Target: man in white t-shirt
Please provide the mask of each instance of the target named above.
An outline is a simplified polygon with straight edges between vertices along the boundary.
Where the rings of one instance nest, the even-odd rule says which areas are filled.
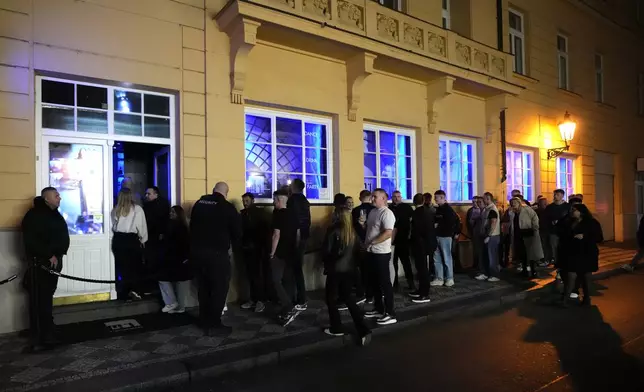
[[[390,279],[389,266],[391,258],[391,251],[392,243],[391,239],[395,223],[395,215],[387,206],[388,194],[382,189],[378,188],[372,192],[374,208],[370,211],[366,222],[366,236],[364,245],[368,255],[369,268],[371,272],[371,280],[374,296],[374,310],[365,313],[366,318],[377,318],[377,323],[381,325],[393,324],[397,322],[395,315],[393,287]]]

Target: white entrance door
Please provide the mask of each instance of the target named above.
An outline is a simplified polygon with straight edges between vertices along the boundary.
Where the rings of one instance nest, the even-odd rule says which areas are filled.
[[[596,217],[602,227],[604,239],[608,241],[615,239],[614,200],[614,183],[613,154],[595,151],[595,181],[596,203]]]
[[[41,161],[42,185],[56,187],[61,195],[60,212],[66,220],[71,239],[70,249],[64,260],[63,273],[78,277],[102,280],[113,280],[114,274],[110,248],[110,222],[109,218],[110,205],[110,150],[106,141],[100,140],[59,137],[43,137]],[[55,297],[62,297],[106,293],[111,293],[111,298],[115,297],[114,286],[109,284],[99,284],[60,279]]]

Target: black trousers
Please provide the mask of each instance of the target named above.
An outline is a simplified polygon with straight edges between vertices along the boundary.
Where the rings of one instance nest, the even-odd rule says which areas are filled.
[[[580,274],[573,272],[567,272],[566,276],[563,280],[564,284],[564,301],[568,301],[573,290],[578,290],[580,285],[584,295],[583,300],[585,302],[590,302],[590,295],[589,290],[591,273],[586,273]]]
[[[58,277],[50,274],[38,267],[30,267],[26,277],[30,282],[24,282],[28,285],[29,297],[29,309],[30,331],[33,344],[45,344],[53,339],[54,327],[52,311],[53,311],[53,296],[56,290],[58,281]],[[62,270],[62,256],[59,258],[58,271]],[[47,261],[43,264],[48,266],[49,262]]]
[[[274,257],[271,261],[272,282],[275,293],[280,303],[280,308],[279,313],[283,314],[292,310],[293,308],[293,304],[291,297],[288,293],[287,288],[290,287],[293,279],[293,269],[292,265],[282,258]]]
[[[419,282],[418,291],[421,296],[428,296],[430,291],[430,278],[428,266],[428,257],[433,257],[436,247],[431,247],[425,244],[414,244],[413,247],[414,259],[417,272],[418,282]],[[429,259],[433,262],[433,259]]]
[[[451,250],[454,269],[455,272],[461,272],[465,269],[462,265],[460,255],[459,242],[457,239],[453,239],[452,242],[452,248]]]
[[[359,271],[355,275],[355,281],[356,295],[358,298],[362,298],[373,299],[373,289],[370,287],[369,278],[368,262],[367,253],[359,249],[357,249],[355,255]]]
[[[393,288],[391,283],[389,265],[391,257],[391,253],[383,254],[379,254],[369,253],[369,267],[371,271],[371,280],[373,284],[374,300],[374,306],[376,311],[383,314],[387,314],[395,318],[394,299]]]
[[[143,273],[143,250],[137,234],[133,233],[122,233],[116,232],[112,241],[112,250],[114,255],[117,280],[116,288],[119,299],[127,299],[130,291],[139,292]]]
[[[253,302],[262,301],[266,301],[267,297],[265,287],[265,282],[264,275],[266,272],[265,266],[267,262],[267,256],[262,248],[253,247],[243,249],[243,257],[246,269],[250,292],[250,298]]]
[[[221,325],[221,315],[226,302],[226,298],[228,293],[231,273],[231,266],[228,252],[203,250],[199,251],[193,251],[191,256],[197,269],[198,294],[200,319],[203,327],[216,327]]]
[[[410,245],[409,241],[396,241],[394,249],[394,253],[393,262],[395,274],[394,281],[394,285],[398,285],[398,259],[402,265],[405,275],[409,287],[415,287],[414,280],[410,257]]]
[[[292,270],[294,281],[294,287],[291,294],[293,302],[297,304],[303,304],[307,303],[305,281],[303,271],[303,262],[308,239],[301,239],[293,258],[292,266]]]
[[[510,251],[512,246],[511,235],[505,233],[502,238],[500,245],[501,248],[499,253],[500,257],[499,264],[500,262],[501,267],[506,268],[510,265]]]
[[[342,332],[342,328],[341,317],[338,308],[338,299],[347,306],[352,318],[358,334],[361,338],[371,332],[365,322],[363,312],[356,303],[356,299],[352,293],[352,288],[356,279],[355,273],[332,273],[327,274],[326,283],[326,290],[325,292],[330,322],[330,328],[332,332]]]

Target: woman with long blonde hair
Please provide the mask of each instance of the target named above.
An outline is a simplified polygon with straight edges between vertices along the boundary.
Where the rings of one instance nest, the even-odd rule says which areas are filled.
[[[356,277],[355,249],[358,241],[353,225],[352,216],[348,208],[341,208],[336,211],[336,220],[327,231],[324,248],[324,260],[326,279],[326,299],[331,327],[325,329],[325,333],[332,336],[343,336],[344,333],[338,308],[338,300],[344,303],[349,310],[358,333],[360,342],[363,346],[369,342],[371,331],[366,325],[363,313],[356,303],[356,299],[352,292]]]
[[[132,191],[128,188],[122,188],[118,195],[117,204],[111,214],[112,232],[113,230],[112,246],[115,262],[117,281],[117,291],[119,299],[131,299],[138,300],[142,297],[137,291],[137,286],[140,281],[143,268],[143,247],[148,238],[147,226],[144,212],[142,208],[134,202]]]

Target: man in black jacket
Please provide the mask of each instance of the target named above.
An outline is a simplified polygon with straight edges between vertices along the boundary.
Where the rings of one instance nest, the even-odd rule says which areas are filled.
[[[435,279],[429,284],[432,286],[443,286],[450,287],[454,285],[452,250],[452,244],[456,230],[457,218],[456,213],[446,201],[446,195],[444,191],[439,190],[434,193],[435,202],[438,206],[436,210],[436,224],[435,222],[437,241],[437,248],[433,256],[435,271]]]
[[[409,293],[409,295],[414,303],[425,303],[430,301],[429,294],[430,289],[429,284],[428,257],[433,254],[436,248],[435,217],[435,210],[431,204],[431,194],[425,194],[429,197],[420,194],[414,195],[414,203],[416,207],[412,215],[411,224],[411,242],[417,273],[419,284],[419,290]]]
[[[392,243],[394,247],[393,263],[394,269],[394,289],[398,289],[398,258],[403,267],[408,286],[408,291],[412,292],[416,291],[410,257],[410,244],[409,240],[410,232],[411,218],[414,210],[410,205],[403,202],[401,192],[396,190],[392,195],[392,202],[389,207],[394,213],[396,221],[392,238]]]
[[[292,294],[296,310],[303,311],[307,309],[306,289],[303,271],[303,261],[310,233],[311,221],[310,204],[304,193],[305,183],[299,179],[294,179],[290,186],[291,194],[287,203],[287,209],[295,214],[298,223],[299,239],[293,261],[293,271],[295,283],[295,293]]]
[[[148,240],[145,244],[146,276],[145,289],[148,293],[158,287],[156,280],[150,278],[161,269],[160,265],[163,251],[163,236],[166,232],[169,224],[170,204],[168,200],[160,195],[159,187],[153,186],[146,189],[145,198],[143,205],[148,232]]]
[[[361,244],[364,243],[366,236],[365,224],[370,211],[374,209],[371,192],[367,190],[362,190],[359,195],[361,205],[355,208],[351,211],[354,228]],[[358,265],[360,270],[360,276],[365,293],[365,298],[359,298],[358,303],[366,302],[371,303],[373,302],[373,289],[369,280],[370,273],[368,269],[368,260],[366,251],[364,249],[356,248]]]
[[[547,227],[549,235],[549,243],[551,248],[550,252],[554,260],[555,265],[557,264],[558,254],[559,236],[556,229],[557,223],[568,215],[570,210],[570,206],[564,199],[565,191],[561,189],[558,189],[553,192],[553,202],[546,207],[544,213],[547,223]]]
[[[242,254],[246,268],[247,277],[249,282],[250,290],[250,301],[241,305],[241,309],[254,309],[254,311],[259,313],[264,311],[265,307],[264,303],[267,299],[266,289],[265,291],[266,276],[269,269],[267,265],[268,261],[269,222],[269,218],[264,210],[256,206],[254,197],[252,193],[247,193],[242,196],[242,201],[244,208],[241,212],[243,237],[242,238]]]
[[[198,270],[198,293],[200,308],[200,319],[208,335],[225,334],[231,332],[231,328],[221,324],[221,317],[228,291],[231,272],[229,252],[231,245],[235,248],[239,245],[242,235],[240,216],[236,209],[227,199],[229,188],[225,182],[220,182],[215,185],[212,195],[204,195],[194,204],[191,214],[190,228],[191,234],[191,258]]]
[[[63,266],[63,257],[69,249],[70,239],[66,221],[58,211],[61,200],[60,195],[55,188],[48,187],[41,190],[41,196],[34,199],[34,206],[27,212],[22,222],[23,239],[26,256],[31,264],[25,277],[24,285],[29,290],[29,305],[30,325],[34,347],[36,349],[49,348],[55,344],[52,312],[53,304],[53,296],[57,287],[58,277],[50,274],[40,268],[44,266],[60,272]]]

